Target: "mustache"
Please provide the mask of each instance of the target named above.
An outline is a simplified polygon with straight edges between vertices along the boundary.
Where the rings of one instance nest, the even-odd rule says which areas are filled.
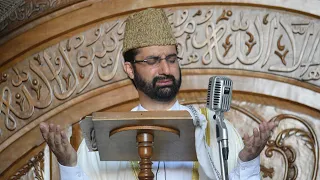
[[[176,80],[174,76],[172,75],[164,75],[162,76],[158,76],[154,78],[152,83],[153,85],[153,87],[155,87],[157,82],[161,80],[172,80],[173,84],[175,84]]]

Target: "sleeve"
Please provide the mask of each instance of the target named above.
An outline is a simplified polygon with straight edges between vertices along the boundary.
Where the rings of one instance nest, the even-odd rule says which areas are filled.
[[[244,162],[239,159],[238,160],[237,166],[233,169],[231,173],[229,173],[229,179],[232,180],[260,180],[260,156],[259,156],[254,159],[250,161]]]
[[[260,156],[258,156],[254,159],[250,161],[244,162],[240,160],[239,156],[239,152],[243,149],[244,145],[242,139],[240,135],[233,125],[228,121],[227,120],[225,121],[229,129],[228,128],[228,133],[230,134],[233,139],[232,138],[233,143],[228,145],[230,146],[234,146],[236,145],[237,146],[232,148],[235,149],[235,154],[234,159],[238,159],[236,161],[236,166],[230,171],[229,175],[229,179],[232,180],[260,180]],[[230,128],[230,133],[229,131]]]
[[[73,167],[65,166],[64,166],[59,163],[60,175],[60,179],[63,180],[89,180],[89,178],[88,177],[80,167],[79,165]]]
[[[254,159],[250,161],[245,162],[241,161],[239,157],[239,153],[243,148],[244,146],[242,138],[237,130],[229,121],[225,119],[225,122],[228,130],[229,142],[229,157],[228,161],[229,177],[230,180],[260,180],[260,156],[259,156]],[[211,133],[212,135],[211,148],[218,148],[217,144],[213,146],[216,142],[217,141],[215,136],[215,124],[213,120],[211,120],[211,126],[212,130]],[[213,117],[213,112],[209,111],[208,110],[207,118]],[[218,151],[215,155],[219,156]],[[219,159],[219,157],[215,159]],[[217,162],[215,163],[219,163],[219,161]]]

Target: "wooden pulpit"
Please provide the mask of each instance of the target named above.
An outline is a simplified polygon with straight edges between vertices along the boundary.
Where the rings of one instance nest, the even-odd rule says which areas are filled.
[[[99,151],[100,161],[140,161],[140,172],[138,176],[139,180],[149,180],[155,178],[152,169],[152,161],[196,161],[195,140],[194,134],[195,129],[191,115],[186,111],[135,111],[133,112],[96,112],[91,116],[87,116],[80,124],[89,149],[93,151]]]

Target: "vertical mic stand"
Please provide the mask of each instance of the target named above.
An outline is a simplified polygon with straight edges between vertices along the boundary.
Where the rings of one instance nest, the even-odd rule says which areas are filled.
[[[223,114],[223,112],[215,112],[215,114],[212,118],[216,120],[216,130],[217,140],[219,147],[219,151],[220,163],[222,180],[229,180],[228,175],[228,161],[227,163],[229,150],[228,143],[228,134],[226,125],[224,121]]]

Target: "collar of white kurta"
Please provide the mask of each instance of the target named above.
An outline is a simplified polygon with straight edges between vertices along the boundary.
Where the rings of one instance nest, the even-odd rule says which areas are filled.
[[[185,109],[181,109],[182,105],[180,105],[178,101],[176,101],[173,106],[169,109],[167,110],[183,110]],[[148,111],[148,110],[144,108],[140,103],[139,105],[132,109],[131,111]]]

